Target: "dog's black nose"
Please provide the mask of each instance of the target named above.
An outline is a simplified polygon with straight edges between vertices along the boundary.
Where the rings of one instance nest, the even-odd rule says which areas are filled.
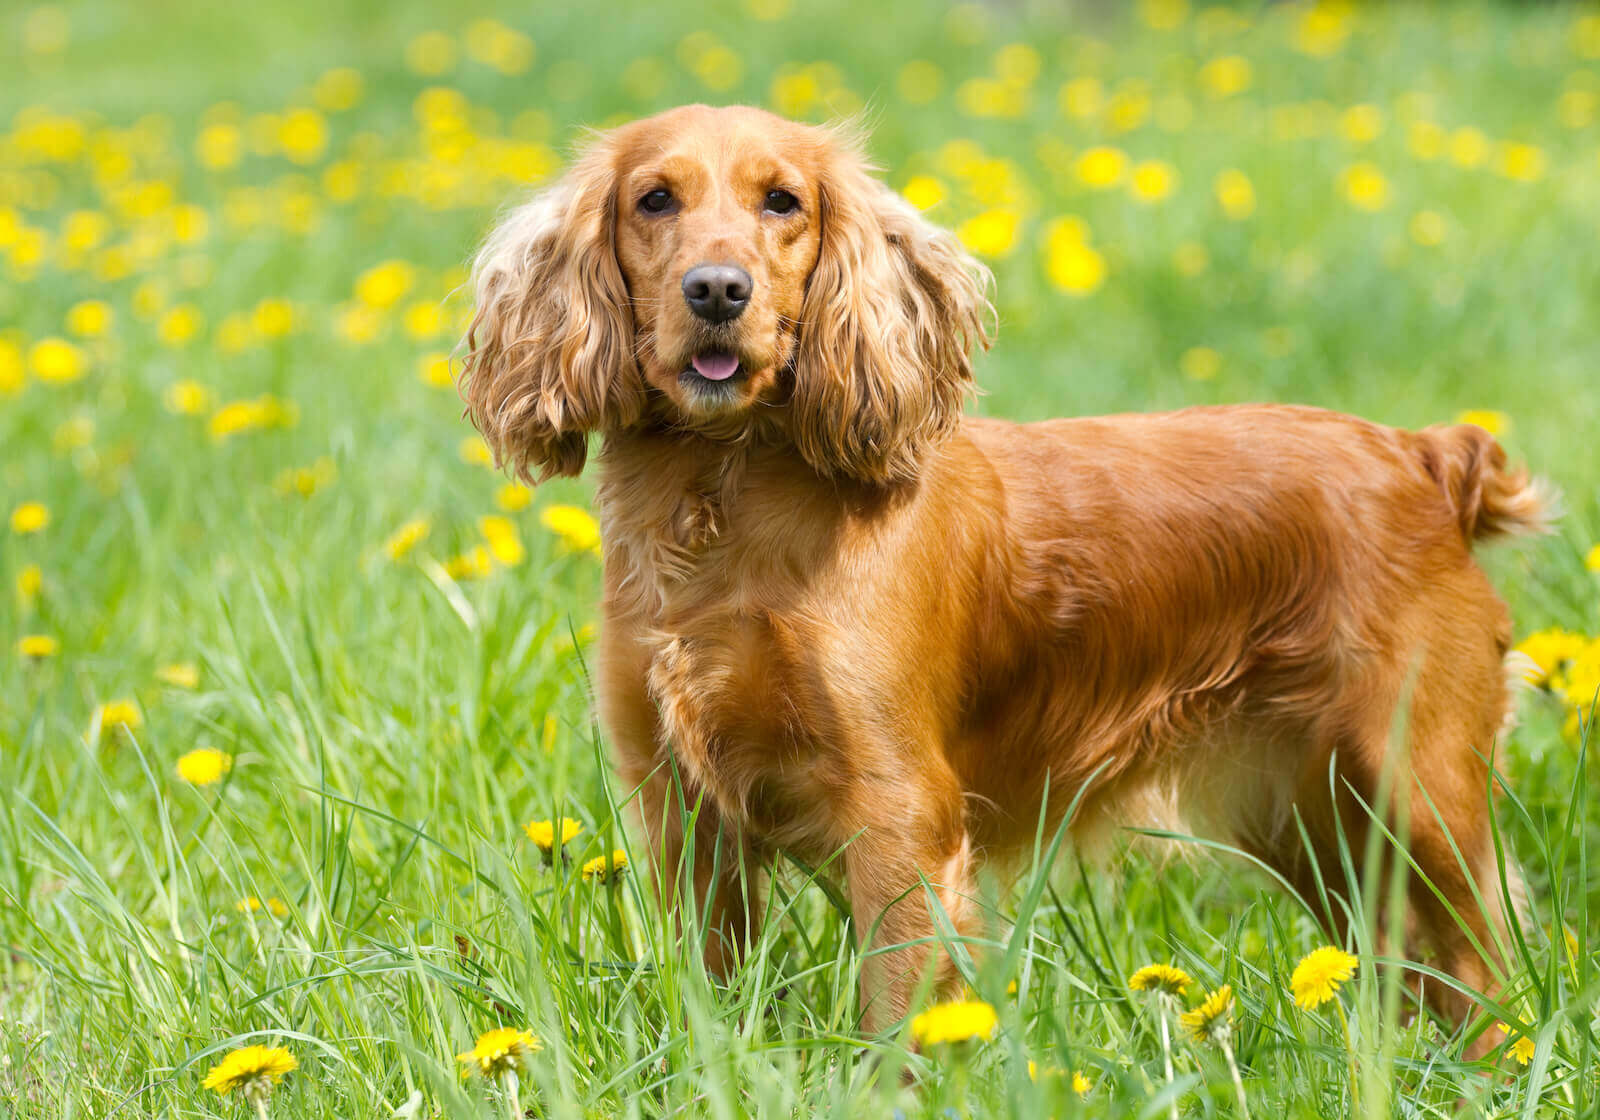
[[[747,306],[752,292],[752,279],[744,269],[730,265],[700,265],[689,270],[684,276],[682,288],[686,301],[695,315],[711,323],[723,323],[738,317]]]

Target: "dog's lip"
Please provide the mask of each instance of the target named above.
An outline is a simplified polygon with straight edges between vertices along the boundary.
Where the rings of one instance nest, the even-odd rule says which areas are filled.
[[[693,355],[686,373],[691,373],[709,381],[722,382],[731,379],[742,370],[743,364],[738,354],[730,351],[722,350],[707,350]]]

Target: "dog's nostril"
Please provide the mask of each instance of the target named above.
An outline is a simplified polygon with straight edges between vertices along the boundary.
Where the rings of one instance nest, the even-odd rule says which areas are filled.
[[[747,306],[753,290],[753,281],[744,269],[730,265],[700,265],[689,270],[684,276],[682,288],[686,301],[693,312],[702,319],[716,323],[728,321],[738,316]]]

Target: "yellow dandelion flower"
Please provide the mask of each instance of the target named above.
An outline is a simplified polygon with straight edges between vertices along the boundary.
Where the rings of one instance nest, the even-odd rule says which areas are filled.
[[[1074,172],[1080,182],[1094,189],[1107,189],[1120,183],[1127,171],[1128,161],[1126,154],[1115,148],[1104,146],[1097,146],[1084,151],[1074,164]]]
[[[209,389],[199,382],[191,379],[183,379],[168,386],[163,395],[163,403],[168,411],[177,415],[197,415],[207,410],[211,403],[211,394]]]
[[[250,323],[256,335],[263,339],[277,339],[288,335],[295,329],[296,317],[294,305],[284,298],[268,298],[258,302],[251,314]]]
[[[1376,139],[1383,133],[1386,124],[1384,112],[1377,106],[1367,102],[1349,107],[1340,114],[1338,125],[1340,134],[1348,141],[1359,144],[1369,143]]]
[[[419,517],[406,521],[387,538],[383,547],[390,559],[397,561],[405,558],[428,536],[431,529],[431,519]]]
[[[1139,0],[1137,7],[1138,16],[1145,25],[1153,30],[1166,31],[1175,29],[1182,24],[1188,13],[1188,0]]]
[[[328,112],[343,112],[355,107],[360,101],[364,91],[364,80],[359,71],[344,67],[329,70],[320,75],[312,87],[312,97],[319,107]]]
[[[1593,572],[1600,573],[1600,544],[1597,544],[1591,548],[1586,557],[1585,561],[1585,565],[1587,569]]]
[[[86,371],[88,362],[84,352],[73,344],[63,339],[51,337],[36,342],[29,351],[29,364],[34,376],[41,382],[52,384],[62,384],[78,380]]]
[[[202,166],[213,171],[225,170],[236,166],[243,156],[244,138],[239,128],[231,123],[216,122],[204,126],[196,136],[195,145],[196,157]]]
[[[68,332],[83,338],[95,338],[104,336],[111,328],[115,319],[114,311],[109,304],[102,300],[84,300],[75,304],[68,310],[65,320],[65,325]]]
[[[1080,1071],[1073,1071],[1071,1078],[1071,1086],[1074,1093],[1081,1097],[1086,1096],[1092,1088],[1091,1081]]]
[[[1256,198],[1252,182],[1244,172],[1231,168],[1220,172],[1214,180],[1213,189],[1218,202],[1229,219],[1239,221],[1247,219],[1255,212]]]
[[[402,317],[403,326],[407,334],[414,339],[425,340],[438,335],[448,327],[448,321],[443,308],[438,302],[418,301],[407,306]]]
[[[493,573],[493,564],[490,552],[485,546],[476,546],[463,553],[445,560],[444,571],[455,581],[464,581],[486,578]]]
[[[25,385],[27,374],[27,367],[22,349],[18,343],[8,338],[0,337],[0,395],[14,395],[20,392]]]
[[[155,675],[158,681],[173,687],[191,690],[198,688],[200,680],[198,668],[193,663],[181,662],[166,665],[158,668]]]
[[[1381,170],[1371,163],[1361,162],[1346,167],[1339,177],[1340,188],[1347,201],[1356,208],[1370,212],[1380,211],[1387,205],[1389,196],[1388,183]]]
[[[984,1001],[953,1001],[935,1005],[914,1017],[911,1024],[912,1036],[919,1046],[925,1047],[976,1040],[987,1040],[993,1036],[999,1025],[994,1007]]]
[[[284,1076],[298,1068],[298,1062],[288,1050],[281,1048],[270,1048],[257,1045],[234,1050],[209,1071],[202,1084],[204,1088],[213,1090],[220,1095],[240,1089],[249,1097],[265,1097]]]
[[[493,453],[485,441],[479,436],[474,435],[463,438],[458,446],[458,456],[462,462],[469,465],[478,466],[492,467],[494,462]]]
[[[540,519],[542,524],[561,538],[566,547],[573,551],[600,551],[601,543],[599,524],[591,514],[579,507],[567,505],[551,505],[541,511]]]
[[[1527,183],[1536,182],[1543,177],[1548,161],[1542,149],[1532,144],[1511,142],[1500,145],[1497,154],[1497,169],[1501,175],[1514,181]]]
[[[1326,946],[1314,950],[1301,959],[1292,973],[1290,984],[1295,1004],[1305,1010],[1314,1009],[1333,999],[1340,985],[1354,976],[1358,963],[1357,957],[1335,947]]]
[[[1459,412],[1454,421],[1459,424],[1471,424],[1481,428],[1497,438],[1510,433],[1512,426],[1511,418],[1504,412],[1482,409],[1472,409]]]
[[[467,1072],[473,1072],[487,1078],[494,1078],[512,1072],[517,1072],[525,1068],[532,1055],[543,1048],[541,1040],[530,1031],[503,1027],[480,1034],[472,1050],[457,1055],[457,1060],[465,1066]]]
[[[1253,69],[1249,60],[1236,54],[1221,57],[1211,60],[1201,67],[1197,76],[1199,83],[1212,99],[1225,99],[1249,89],[1253,79]]]
[[[556,824],[551,820],[531,821],[524,826],[524,830],[529,840],[543,852],[549,854],[559,847],[563,847],[583,832],[583,822],[570,818],[563,817],[560,821],[560,843],[556,843]]]
[[[1489,157],[1491,147],[1488,137],[1480,130],[1469,126],[1456,129],[1451,135],[1448,147],[1448,154],[1452,163],[1464,169],[1472,169],[1482,166]]]
[[[1230,1030],[1233,1007],[1233,993],[1230,985],[1223,985],[1208,995],[1199,1006],[1183,1014],[1180,1018],[1181,1024],[1196,1042],[1210,1041],[1221,1037]]]
[[[186,753],[178,759],[175,769],[178,776],[185,781],[198,786],[217,784],[231,769],[233,761],[232,756],[213,748],[200,748]]]
[[[183,346],[194,339],[204,327],[204,317],[200,310],[192,304],[177,304],[163,313],[157,324],[157,336],[165,344],[171,347]]]
[[[143,726],[142,712],[134,701],[127,699],[115,699],[100,705],[97,710],[97,717],[102,733],[121,728],[136,730]]]
[[[1103,285],[1107,274],[1107,268],[1103,255],[1080,239],[1056,234],[1046,234],[1046,272],[1051,283],[1057,288],[1072,295],[1083,296],[1093,293]]]
[[[1169,163],[1159,160],[1148,160],[1139,163],[1134,167],[1129,183],[1130,192],[1137,201],[1148,203],[1160,202],[1171,196],[1177,188],[1179,178],[1176,169]]]
[[[945,185],[938,179],[928,175],[919,175],[908,180],[901,193],[904,198],[920,211],[927,211],[942,202],[946,195]]]
[[[39,533],[49,526],[51,519],[50,510],[42,503],[32,501],[22,503],[14,508],[10,517],[10,528],[15,535],[29,535]]]
[[[394,306],[410,289],[414,281],[415,270],[410,263],[400,260],[388,260],[368,269],[358,277],[355,287],[355,297],[360,303],[371,309],[384,309]]]
[[[478,527],[495,561],[503,566],[511,567],[522,563],[527,556],[515,523],[509,518],[498,515],[486,515],[479,518]]]
[[[252,895],[241,899],[235,904],[235,908],[238,912],[246,914],[257,913],[264,909],[275,918],[282,918],[288,915],[288,906],[282,899],[275,896],[268,898],[264,903],[257,897]]]
[[[1509,1041],[1515,1033],[1515,1040],[1511,1042],[1506,1052],[1520,1065],[1527,1066],[1533,1059],[1536,1048],[1534,1040],[1526,1034],[1514,1031],[1508,1024],[1502,1022],[1496,1025]]]
[[[520,483],[508,482],[498,488],[495,495],[495,503],[498,508],[507,513],[515,513],[524,510],[532,503],[533,489]]]
[[[1008,254],[1016,247],[1021,217],[1013,210],[1004,208],[992,208],[976,215],[962,223],[957,231],[958,237],[971,252],[983,257],[998,258]]]
[[[454,383],[450,356],[444,353],[430,353],[422,356],[418,361],[418,377],[423,383],[435,388],[450,388]]]
[[[615,849],[608,855],[597,856],[583,864],[581,870],[582,879],[588,882],[613,883],[627,870],[629,863],[627,853],[621,849]]]
[[[1182,995],[1192,981],[1188,974],[1174,966],[1162,964],[1150,964],[1142,967],[1134,972],[1127,983],[1132,991],[1160,993],[1171,996]]]
[[[59,641],[52,636],[36,634],[22,636],[18,641],[16,648],[19,656],[34,660],[42,660],[55,656],[59,649]]]

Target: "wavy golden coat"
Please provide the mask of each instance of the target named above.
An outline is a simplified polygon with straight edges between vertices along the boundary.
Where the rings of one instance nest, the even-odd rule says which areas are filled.
[[[523,476],[579,473],[590,433],[600,433],[605,596],[597,681],[600,712],[672,901],[690,890],[709,918],[708,965],[730,968],[757,918],[762,864],[780,847],[818,863],[840,851],[860,937],[874,942],[861,973],[867,1026],[898,1020],[930,963],[941,991],[959,982],[933,939],[927,884],[959,931],[974,927],[973,876],[980,859],[1018,854],[1084,790],[1072,828],[1081,839],[1125,823],[1185,827],[1240,844],[1313,898],[1316,875],[1337,886],[1337,826],[1361,849],[1384,766],[1398,765],[1413,859],[1435,889],[1411,883],[1410,935],[1466,983],[1488,985],[1497,918],[1474,898],[1498,899],[1486,820],[1487,757],[1507,713],[1508,615],[1470,552],[1475,540],[1537,528],[1541,499],[1486,432],[1467,425],[1406,432],[1310,408],[1240,406],[1021,425],[963,417],[973,346],[988,344],[987,271],[878,181],[839,132],[794,124],[753,109],[690,106],[598,135],[562,181],[507,217],[480,252],[463,388],[470,416],[504,461]],[[722,321],[696,314],[683,286],[688,271],[709,263],[749,280],[741,310]],[[690,860],[679,806],[702,802]],[[1401,749],[1391,732],[1403,705],[1409,733]]]

